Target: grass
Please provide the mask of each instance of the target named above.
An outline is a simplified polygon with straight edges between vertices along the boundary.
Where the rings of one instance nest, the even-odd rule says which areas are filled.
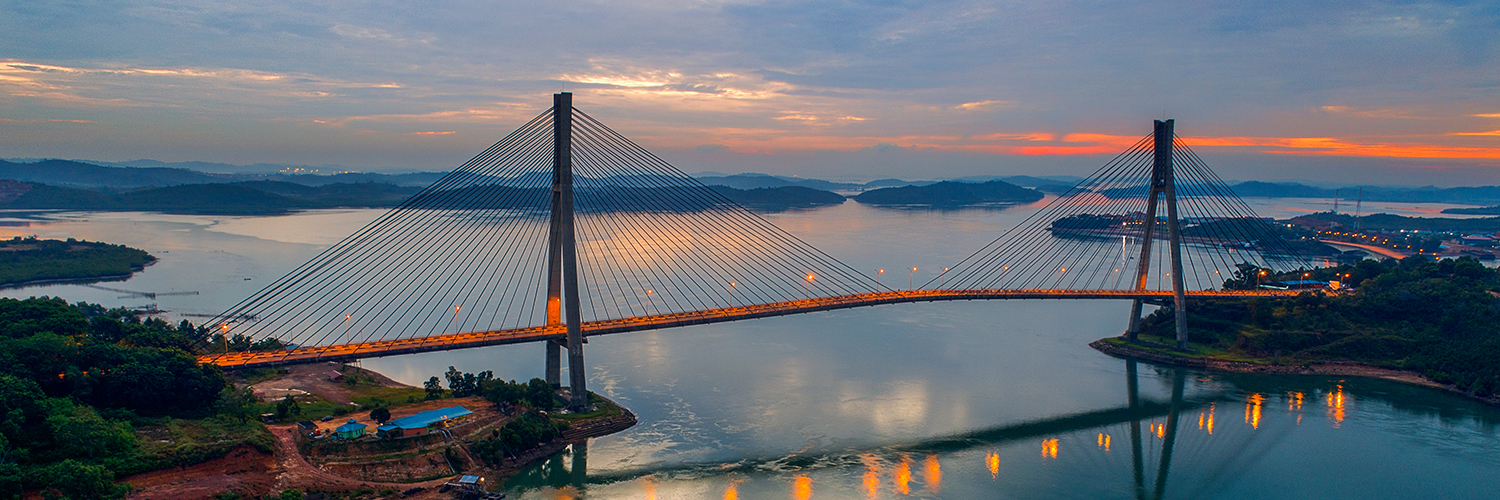
[[[619,415],[623,413],[622,409],[613,403],[590,392],[590,401],[595,407],[595,411],[584,413],[551,414],[551,418],[562,420],[580,420]]]
[[[238,446],[249,445],[269,454],[275,450],[275,440],[265,425],[253,420],[245,421],[223,415],[201,419],[191,420],[170,418],[158,419],[150,423],[142,422],[136,427],[136,435],[140,445],[134,456],[111,467],[119,476],[123,476],[171,467],[182,467],[220,458]]]
[[[1192,343],[1188,345],[1189,352],[1180,351],[1174,348],[1177,339],[1141,334],[1137,337],[1146,343],[1133,343],[1123,338],[1115,337],[1104,339],[1107,344],[1182,358],[1207,359],[1268,365],[1281,364],[1277,361],[1291,361],[1286,359],[1258,358],[1236,353],[1223,348]]]

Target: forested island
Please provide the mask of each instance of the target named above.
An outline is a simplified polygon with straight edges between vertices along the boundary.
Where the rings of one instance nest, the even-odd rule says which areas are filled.
[[[1042,199],[1046,195],[1039,191],[1018,186],[1002,181],[997,180],[981,183],[971,183],[947,181],[921,186],[908,186],[883,188],[866,191],[853,197],[856,202],[874,205],[897,206],[901,205],[914,206],[950,207],[997,205],[1006,205],[1035,202]]]
[[[841,204],[847,199],[843,196],[832,192],[800,186],[788,186],[765,188],[740,189],[719,185],[709,186],[716,192],[739,205],[760,211],[781,211],[791,209],[815,208],[821,206]]]
[[[0,240],[0,288],[38,282],[128,277],[132,273],[155,261],[155,257],[142,250],[106,243],[77,240],[70,238],[66,240],[55,240],[16,237],[8,240]]]
[[[1269,280],[1302,280],[1339,281],[1346,289],[1340,293],[1306,292],[1294,298],[1258,298],[1234,301],[1189,301],[1187,309],[1191,353],[1137,346],[1156,353],[1183,359],[1207,359],[1246,363],[1247,371],[1278,371],[1268,367],[1302,367],[1323,363],[1353,363],[1387,369],[1411,371],[1463,393],[1497,403],[1500,392],[1500,274],[1471,258],[1435,260],[1422,258],[1367,260],[1352,264],[1257,278],[1261,270],[1247,265],[1224,284],[1227,289],[1252,289]],[[1146,318],[1142,338],[1165,344],[1175,337],[1175,319],[1171,307],[1162,307]],[[1122,339],[1108,339],[1110,345],[1131,346]]]

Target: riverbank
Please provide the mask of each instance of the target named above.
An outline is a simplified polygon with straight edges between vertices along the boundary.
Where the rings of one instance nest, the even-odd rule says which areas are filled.
[[[1302,364],[1281,364],[1271,360],[1228,360],[1205,355],[1183,354],[1166,346],[1132,343],[1121,337],[1110,337],[1091,342],[1088,346],[1113,357],[1218,372],[1275,375],[1311,375],[1361,377],[1388,380],[1442,390],[1500,407],[1500,397],[1480,397],[1461,390],[1454,385],[1438,383],[1416,372],[1377,367],[1348,362],[1331,361]]]

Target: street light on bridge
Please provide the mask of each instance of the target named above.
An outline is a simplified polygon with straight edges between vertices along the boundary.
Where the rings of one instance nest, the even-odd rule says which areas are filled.
[[[914,266],[911,270],[909,277],[909,289],[914,289],[914,273],[919,269]]]

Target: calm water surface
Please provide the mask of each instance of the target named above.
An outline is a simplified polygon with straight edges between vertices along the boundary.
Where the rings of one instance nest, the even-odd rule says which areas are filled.
[[[1359,379],[1209,374],[1127,363],[1092,351],[1086,343],[1122,331],[1129,303],[1108,301],[999,301],[894,305],[601,337],[587,344],[591,389],[626,405],[639,415],[641,424],[540,463],[504,486],[513,498],[1490,498],[1500,498],[1500,411],[1459,398],[1399,384]],[[0,227],[0,236],[72,237],[126,244],[151,251],[162,261],[127,281],[104,285],[137,291],[200,291],[200,296],[160,296],[156,303],[171,316],[218,313],[380,214],[372,210],[330,210],[278,217],[206,217],[132,213],[66,213],[28,227]],[[887,269],[884,284],[901,289],[964,257],[1036,209],[943,212],[878,210],[850,203],[838,207],[768,216],[779,226],[861,270]],[[414,385],[453,366],[466,371],[493,370],[499,377],[525,380],[542,374],[543,349],[538,344],[366,360],[363,365]],[[110,305],[144,306],[151,302],[74,284],[4,290],[2,296],[52,295]],[[1282,217],[1323,208],[1320,200],[1251,200],[1261,215]],[[1433,206],[1405,204],[1416,215]],[[1139,410],[1131,412],[1132,385]]]

